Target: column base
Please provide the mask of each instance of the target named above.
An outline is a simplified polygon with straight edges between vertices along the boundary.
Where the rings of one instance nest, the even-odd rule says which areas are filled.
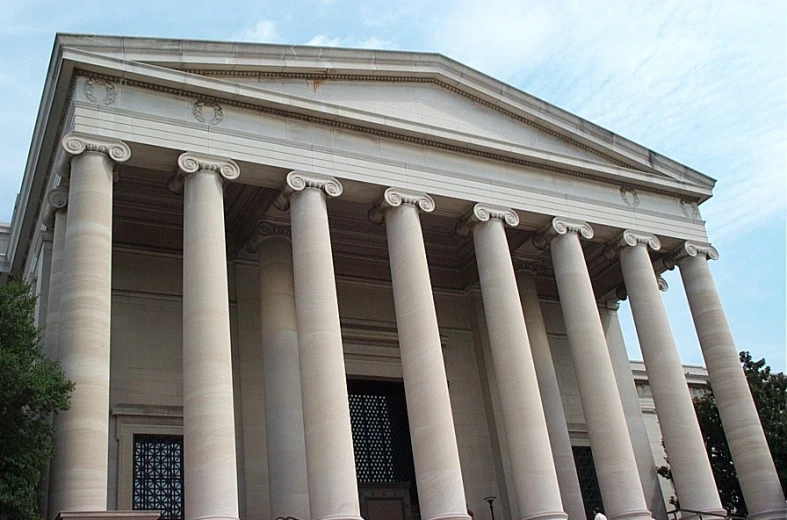
[[[158,511],[144,511],[137,510],[133,511],[103,511],[81,512],[61,512],[57,515],[56,520],[158,520],[162,514]]]
[[[620,513],[613,515],[607,515],[609,520],[654,520],[652,514],[647,510],[635,510],[633,511],[628,511]]]
[[[564,520],[568,519],[568,514],[562,511],[548,511],[540,513],[523,517],[519,520]]]
[[[748,515],[747,520],[782,520],[787,518],[787,502],[785,508],[763,511]]]
[[[471,517],[465,512],[458,512],[456,513],[447,513],[434,516],[430,518],[426,518],[421,520],[471,520]]]

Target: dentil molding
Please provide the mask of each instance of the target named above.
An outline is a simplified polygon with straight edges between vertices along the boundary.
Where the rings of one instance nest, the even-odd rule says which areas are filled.
[[[709,260],[719,260],[719,253],[713,246],[707,243],[701,243],[689,241],[685,241],[682,245],[665,256],[664,261],[664,266],[671,270],[684,258],[702,256]]]
[[[302,191],[308,188],[320,190],[328,197],[337,197],[341,195],[343,191],[342,185],[336,178],[329,176],[308,172],[304,172],[295,170],[290,172],[286,177],[285,182],[274,204],[280,210],[285,211],[289,209],[291,196],[296,192]]]
[[[565,235],[569,233],[575,233],[581,237],[588,240],[592,239],[594,235],[593,229],[587,222],[579,220],[560,217],[554,217],[545,229],[533,237],[533,243],[535,247],[542,250],[546,249],[553,238],[560,235]]]
[[[116,163],[122,163],[131,158],[131,150],[127,144],[119,140],[109,139],[77,132],[73,132],[63,137],[61,141],[61,145],[66,152],[73,156],[79,155],[83,153],[100,153],[105,155]]]
[[[401,188],[394,188],[392,187],[385,190],[381,198],[368,213],[368,217],[374,224],[380,224],[384,221],[386,212],[394,208],[402,206],[404,204],[412,205],[427,213],[432,212],[435,208],[435,203],[431,196],[425,193]]]
[[[503,222],[503,224],[512,227],[518,227],[520,220],[518,215],[512,208],[481,203],[477,203],[473,207],[472,211],[469,216],[458,224],[456,230],[460,235],[465,237],[469,236],[473,228],[478,225],[489,221],[493,219],[497,219]]]

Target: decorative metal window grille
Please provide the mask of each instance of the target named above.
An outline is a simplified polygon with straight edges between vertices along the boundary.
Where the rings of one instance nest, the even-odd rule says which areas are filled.
[[[411,499],[413,506],[418,503],[415,475],[405,397],[403,384],[394,382],[354,380],[348,380],[348,393],[357,477],[360,483],[409,483]]]
[[[593,519],[592,508],[597,507],[603,510],[603,504],[595,467],[590,447],[580,446],[572,446],[573,453],[586,514],[588,519]]]
[[[166,435],[134,434],[133,495],[132,506],[134,510],[158,510],[162,512],[161,520],[183,520],[183,436]]]

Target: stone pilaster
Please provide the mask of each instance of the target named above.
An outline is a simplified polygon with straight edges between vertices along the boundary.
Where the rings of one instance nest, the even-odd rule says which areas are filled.
[[[512,209],[476,203],[470,216],[459,228],[460,233],[472,232],[495,373],[499,391],[504,427],[508,444],[520,519],[563,519],[568,517],[564,511],[533,359],[505,231],[505,225],[516,226],[519,222],[518,215]]]
[[[683,509],[720,514],[724,513],[695,413],[690,392],[684,376],[683,369],[659,290],[659,286],[647,248],[657,251],[662,247],[658,238],[651,234],[626,230],[610,252],[619,252],[620,262],[652,394],[666,451],[669,459],[677,495]]]
[[[62,147],[71,156],[68,221],[64,235],[62,285],[60,290],[58,356],[66,376],[75,383],[69,410],[55,415],[55,437],[56,453],[51,466],[50,499],[49,515],[53,517],[64,511],[106,511],[107,505],[110,351],[112,230],[112,197],[115,166],[130,159],[130,149],[125,143],[84,134],[72,133],[62,139]]]
[[[556,373],[551,352],[534,276],[528,266],[532,267],[533,263],[523,264],[515,262],[519,293],[522,306],[540,393],[550,440],[551,448],[564,508],[569,518],[584,518],[585,511],[571,444]]]
[[[226,520],[239,518],[233,388],[223,196],[223,181],[237,179],[241,171],[233,160],[188,151],[179,157],[178,162],[184,185],[183,305],[184,458],[184,493],[186,497],[186,518]]]
[[[724,430],[751,520],[774,520],[786,517],[785,499],[748,385],[740,363],[737,350],[718,294],[708,266],[708,259],[718,259],[718,252],[711,245],[692,242],[686,242],[669,256],[664,263],[669,267],[678,265]]]
[[[435,205],[431,197],[425,194],[402,189],[388,188],[380,202],[370,213],[370,218],[378,223],[385,219],[401,359],[421,515],[424,520],[469,520],[464,490],[450,400],[434,301],[419,215],[419,211],[432,212]]]
[[[303,409],[310,508],[312,520],[361,520],[358,495],[343,350],[326,202],[326,196],[336,197],[342,194],[342,186],[336,178],[294,171],[288,174],[277,204],[279,208],[289,208],[291,215],[294,281]]]
[[[555,217],[546,230],[533,241],[540,247],[550,247],[568,340],[572,356],[599,483],[607,515],[611,519],[649,519],[650,515],[640,481],[634,453],[594,294],[580,242],[580,236],[586,239],[593,238],[593,230],[586,222]]]
[[[293,517],[304,520],[309,520],[310,516],[298,345],[297,325],[294,288],[292,246],[289,227],[260,220],[253,243],[259,250],[260,262],[260,298],[263,382],[264,386],[265,413],[271,517]]]

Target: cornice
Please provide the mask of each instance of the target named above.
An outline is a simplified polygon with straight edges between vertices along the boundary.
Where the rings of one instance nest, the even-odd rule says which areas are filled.
[[[357,123],[343,121],[242,101],[219,96],[202,94],[182,89],[82,70],[78,70],[77,74],[84,77],[102,79],[149,90],[167,93],[181,97],[195,98],[199,102],[226,105],[281,117],[353,131],[444,150],[540,170],[562,174],[615,186],[622,189],[636,188],[638,190],[666,196],[691,203],[700,201],[701,197],[697,195],[690,196],[659,188],[631,179],[622,180],[612,179],[604,175],[585,172],[478,149],[381,129]],[[647,171],[637,169],[625,164],[615,166],[642,175],[650,175]],[[378,75],[369,78],[379,79]],[[361,78],[353,75],[355,79]]]
[[[302,191],[308,188],[315,189],[323,192],[327,197],[338,197],[342,194],[343,190],[342,184],[334,177],[308,172],[296,171],[292,171],[286,175],[285,182],[278,197],[274,202],[275,207],[283,211],[289,209],[291,197],[295,192]]]
[[[374,206],[369,211],[367,215],[370,221],[376,224],[380,224],[384,221],[386,212],[392,209],[405,205],[410,205],[414,206],[421,211],[428,213],[434,211],[435,207],[435,203],[432,197],[425,193],[401,188],[392,188],[385,189],[385,191],[382,196]]]
[[[545,228],[535,235],[532,240],[534,245],[537,249],[544,250],[548,247],[552,239],[560,235],[565,235],[569,233],[575,233],[584,239],[589,240],[593,238],[594,232],[592,228],[587,222],[580,220],[561,217],[554,217]]]

